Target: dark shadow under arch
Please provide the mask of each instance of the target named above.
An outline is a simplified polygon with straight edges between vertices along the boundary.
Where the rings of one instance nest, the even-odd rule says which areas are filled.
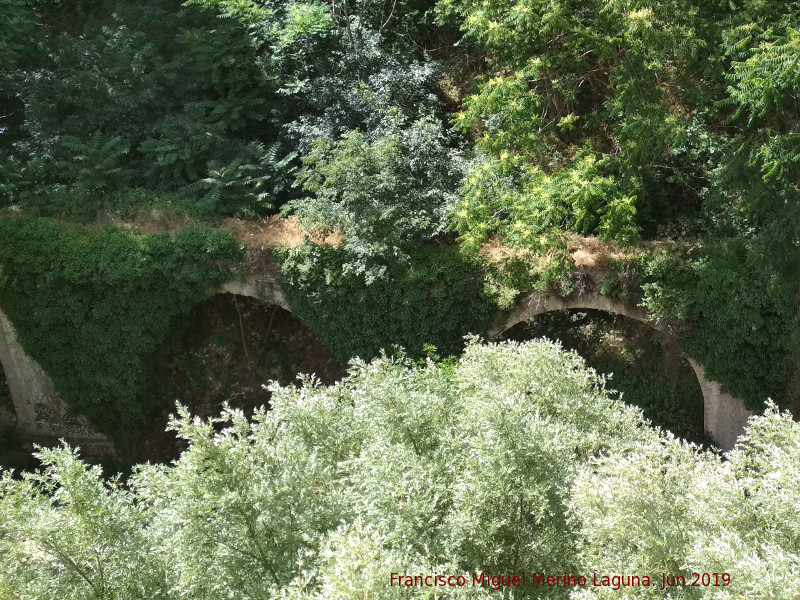
[[[257,298],[229,293],[220,293],[197,305],[186,315],[175,323],[172,338],[164,348],[155,371],[155,389],[167,409],[148,425],[143,446],[144,458],[157,461],[172,458],[179,449],[172,434],[162,434],[168,414],[173,412],[176,401],[188,407],[193,414],[203,418],[217,415],[225,402],[248,413],[261,406],[269,406],[270,394],[263,386],[273,380],[283,385],[297,384],[297,374],[313,374],[324,383],[329,384],[341,379],[342,371],[331,354],[302,322],[283,307],[263,302]]]
[[[560,340],[566,349],[574,350],[586,360],[588,365],[603,373],[614,373],[609,388],[622,392],[624,401],[639,406],[651,422],[684,438],[699,443],[705,442],[704,427],[704,401],[703,392],[693,368],[681,354],[680,346],[676,338],[632,317],[597,309],[580,309],[575,308],[544,312],[517,323],[504,332],[499,338],[521,341],[543,337]]]
[[[7,429],[13,429],[16,425],[16,413],[6,375],[2,363],[0,363],[0,431]]]
[[[17,470],[30,468],[33,462],[29,454],[23,451],[16,434],[17,416],[10,389],[2,363],[0,363],[0,467]]]

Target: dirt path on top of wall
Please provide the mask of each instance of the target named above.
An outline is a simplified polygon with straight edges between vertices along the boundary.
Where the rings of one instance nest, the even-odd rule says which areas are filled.
[[[243,219],[230,217],[216,221],[203,222],[206,225],[231,230],[236,240],[244,244],[251,250],[262,250],[279,247],[292,247],[301,245],[306,239],[332,246],[339,246],[344,238],[339,231],[323,235],[303,231],[298,219],[294,217],[283,218],[276,215],[267,217],[256,219]],[[161,232],[171,233],[199,223],[188,215],[178,214],[162,211],[152,210],[130,219],[120,219],[110,216],[103,219],[100,224],[109,225],[123,229],[135,230],[143,234],[153,234]]]

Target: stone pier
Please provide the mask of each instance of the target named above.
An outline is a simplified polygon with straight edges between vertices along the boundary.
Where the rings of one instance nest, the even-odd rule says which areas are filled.
[[[93,431],[85,419],[69,415],[51,380],[39,365],[23,349],[19,343],[13,326],[4,312],[0,311],[0,358],[16,413],[16,437],[24,444],[38,443],[44,445],[51,445],[64,438],[71,446],[80,446],[82,455],[88,457],[103,457],[115,454],[114,447],[106,437]]]

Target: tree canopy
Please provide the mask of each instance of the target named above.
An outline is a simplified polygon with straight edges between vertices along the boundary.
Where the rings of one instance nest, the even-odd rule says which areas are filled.
[[[661,586],[663,572],[692,581],[691,572],[727,574],[728,585],[670,588],[673,598],[781,598],[798,584],[797,481],[792,475],[798,458],[800,426],[773,408],[751,422],[747,435],[726,459],[651,428],[638,409],[626,406],[605,389],[604,379],[585,367],[581,359],[546,341],[489,345],[471,343],[460,362],[412,364],[402,359],[353,363],[349,377],[329,388],[305,378],[301,387],[274,387],[272,409],[248,420],[239,411],[227,410],[218,419],[202,422],[181,409],[172,426],[189,446],[172,466],[141,465],[127,482],[103,480],[99,468],[89,468],[71,448],[41,450],[44,470],[14,480],[6,473],[0,488],[2,591],[5,596],[32,598],[261,598],[281,595],[296,598],[365,598],[430,597],[434,592],[467,597],[495,597],[491,586],[472,586],[472,572],[510,575],[528,572],[528,585],[500,591],[515,597],[640,598],[651,590],[593,586],[592,574],[649,576]],[[465,575],[470,585],[448,588],[390,586],[390,573]],[[529,585],[531,573],[585,575],[587,587]]]

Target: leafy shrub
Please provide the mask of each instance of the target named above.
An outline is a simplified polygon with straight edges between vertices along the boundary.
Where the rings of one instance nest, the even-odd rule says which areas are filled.
[[[788,414],[780,414],[772,404],[764,415],[750,421],[747,434],[725,460],[674,439],[660,440],[622,456],[613,455],[597,459],[594,469],[582,471],[574,487],[572,509],[582,532],[582,567],[590,572],[649,574],[661,586],[662,574],[685,577],[686,587],[668,588],[674,598],[742,597],[780,598],[800,584],[797,527],[799,488],[787,469],[797,459],[800,446],[800,428]],[[641,588],[624,588],[618,591],[607,588],[595,596],[599,598],[640,598]],[[717,574],[718,587],[691,588],[693,572]],[[729,586],[723,586],[722,573],[729,574]]]
[[[731,393],[742,398],[750,409],[761,410],[766,399],[771,398],[781,404],[792,406],[795,400],[787,395],[787,383],[791,369],[792,349],[797,347],[797,310],[800,291],[797,281],[775,267],[767,267],[754,261],[746,244],[739,238],[721,245],[720,249],[705,252],[688,260],[679,260],[667,255],[643,258],[641,282],[644,294],[643,303],[654,316],[661,318],[687,318],[685,332],[687,353],[704,366],[709,377],[722,383]]]
[[[460,26],[465,42],[485,53],[488,69],[475,80],[474,93],[467,96],[455,121],[456,128],[471,134],[484,158],[469,174],[457,225],[468,246],[488,232],[501,232],[513,246],[534,247],[542,230],[552,228],[595,234],[627,243],[636,241],[642,229],[653,224],[642,220],[640,213],[658,221],[672,219],[671,208],[652,211],[653,198],[668,185],[672,204],[679,203],[684,214],[695,211],[697,190],[682,183],[697,173],[692,157],[696,140],[690,136],[687,115],[694,109],[701,113],[710,103],[709,93],[722,79],[722,73],[707,68],[708,12],[681,0],[666,2],[615,0],[610,2],[556,3],[528,0],[513,4],[501,1],[443,0],[436,5],[441,19]],[[644,186],[642,177],[658,172],[657,185]],[[502,195],[484,193],[494,187],[502,188]]]
[[[227,412],[218,423],[193,421],[184,410],[173,426],[190,447],[173,467],[143,466],[126,487],[104,486],[97,471],[87,471],[68,450],[43,451],[49,470],[17,483],[5,478],[0,489],[0,504],[4,533],[0,541],[4,591],[31,598],[65,595],[70,589],[103,597],[158,598],[179,594],[202,600],[229,595],[246,600],[285,593],[293,597],[394,597],[398,591],[388,586],[389,573],[421,569],[421,573],[480,571],[510,573],[536,565],[549,573],[572,569],[576,559],[566,513],[569,491],[577,466],[607,449],[632,447],[653,435],[640,427],[641,413],[607,398],[596,375],[586,372],[579,358],[544,343],[525,345],[471,346],[459,365],[440,368],[432,363],[412,369],[402,361],[354,362],[350,377],[329,389],[306,381],[303,389],[273,387],[272,410],[247,423],[241,413]],[[488,588],[460,592],[489,599]],[[428,597],[427,588],[404,590],[415,597]],[[526,596],[539,597],[539,590],[528,588]],[[37,560],[24,559],[33,550]]]
[[[289,164],[295,157],[294,152],[280,158],[280,145],[276,143],[267,148],[261,143],[251,143],[241,157],[228,164],[210,163],[208,176],[183,188],[187,194],[196,194],[201,191],[206,192],[197,200],[196,211],[200,213],[249,215],[266,212],[275,208],[278,196],[289,187]]]
[[[345,236],[343,247],[346,253],[353,256],[350,268],[369,277],[380,276],[381,264],[402,257],[413,243],[426,242],[443,233],[447,227],[447,216],[456,200],[455,190],[460,179],[460,153],[448,147],[449,138],[433,118],[422,118],[405,128],[399,120],[369,135],[354,130],[337,142],[322,137],[314,143],[314,150],[303,158],[304,167],[298,175],[298,181],[310,195],[288,203],[286,210],[295,212],[307,229],[327,231],[340,230]]]
[[[5,473],[0,481],[0,594],[33,599],[69,598],[194,599],[285,597],[295,599],[431,598],[432,588],[390,586],[391,573],[467,575],[464,588],[435,588],[455,597],[487,600],[503,593],[472,584],[471,573],[528,574],[527,586],[504,590],[522,598],[642,598],[642,587],[592,587],[592,575],[633,574],[652,577],[651,592],[658,592],[663,572],[692,581],[691,572],[728,574],[728,585],[671,588],[668,593],[678,600],[749,597],[782,598],[800,583],[798,519],[800,483],[793,475],[800,457],[800,425],[770,407],[766,415],[752,420],[746,437],[726,458],[654,432],[643,424],[641,412],[607,397],[601,380],[576,356],[548,343],[470,345],[458,364],[412,366],[401,360],[355,361],[347,378],[336,386],[324,387],[306,379],[302,388],[273,386],[273,409],[248,421],[241,412],[229,410],[213,421],[194,419],[183,409],[171,425],[189,447],[172,466],[141,465],[127,482],[103,481],[99,469],[86,467],[69,448],[40,451],[46,469],[15,480]],[[584,575],[590,583],[586,588],[531,586],[531,573]]]
[[[388,264],[382,277],[371,281],[349,268],[352,259],[346,250],[311,243],[280,252],[278,256],[287,285],[287,292],[292,310],[334,354],[342,364],[353,357],[371,358],[396,346],[404,346],[413,356],[422,356],[424,345],[432,345],[445,355],[457,353],[463,345],[462,337],[469,333],[481,334],[485,332],[492,312],[491,304],[483,295],[479,278],[473,266],[448,248],[420,247],[404,261],[393,261]]]

